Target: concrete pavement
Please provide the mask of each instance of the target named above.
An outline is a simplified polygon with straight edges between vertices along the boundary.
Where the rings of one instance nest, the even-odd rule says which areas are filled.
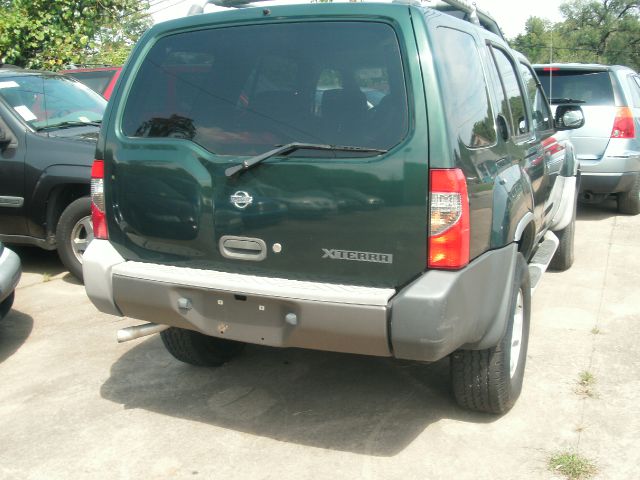
[[[82,287],[64,271],[54,253],[18,248],[25,268],[13,310],[0,327],[0,479],[136,478],[315,479],[468,479],[562,478],[546,469],[549,456],[559,451],[576,451],[597,463],[599,479],[637,479],[640,460],[640,355],[636,346],[640,333],[640,217],[617,216],[613,204],[580,208],[576,237],[576,263],[567,273],[546,273],[533,301],[532,328],[523,393],[513,410],[501,417],[469,413],[455,406],[449,394],[449,368],[447,360],[430,365],[322,352],[269,349],[250,345],[242,356],[217,370],[184,366],[165,352],[158,335],[120,345],[115,342],[116,329],[140,322],[101,315],[89,302]],[[577,380],[582,371],[590,371],[596,379],[591,397],[577,393]]]

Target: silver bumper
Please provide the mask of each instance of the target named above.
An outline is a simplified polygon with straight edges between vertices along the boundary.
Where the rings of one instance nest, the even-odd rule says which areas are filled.
[[[15,289],[19,282],[21,275],[21,265],[19,256],[5,246],[0,255],[0,302],[6,299]]]
[[[296,347],[390,357],[387,329],[387,305],[396,290],[298,281],[278,278],[269,278],[127,261],[122,258],[108,241],[94,239],[83,256],[83,270],[87,294],[97,308],[106,313],[131,317],[168,325],[200,331],[208,335],[251,343],[282,347]]]
[[[165,325],[194,330],[216,337],[278,347],[295,347],[426,361],[437,361],[459,348],[482,349],[496,345],[505,330],[510,287],[517,253],[516,244],[485,253],[460,271],[428,271],[397,293],[391,289],[297,281],[144,263],[124,260],[106,240],[94,240],[83,256],[85,289],[98,310],[115,315],[123,315]]]

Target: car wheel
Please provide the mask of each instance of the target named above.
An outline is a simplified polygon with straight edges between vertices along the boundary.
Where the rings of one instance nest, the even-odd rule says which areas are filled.
[[[60,259],[69,272],[82,281],[83,280],[82,265],[82,256],[88,245],[93,238],[93,228],[91,220],[90,200],[88,196],[76,200],[69,204],[60,217],[56,231],[56,240]]]
[[[523,382],[528,344],[531,302],[529,272],[523,256],[519,253],[510,297],[509,317],[506,331],[497,346],[483,350],[461,350],[451,354],[451,375],[454,397],[459,405],[469,410],[487,413],[502,414],[512,407],[520,394]]]
[[[15,296],[15,291],[14,291],[6,298],[0,303],[0,320],[4,318],[9,312],[11,309],[14,302]]]
[[[621,213],[631,215],[637,215],[640,211],[640,173],[636,177],[633,187],[630,191],[618,194],[617,198],[618,210]]]
[[[241,353],[245,345],[244,343],[208,336],[198,332],[190,330],[172,327],[161,332],[161,337],[165,347],[172,356],[181,361],[196,366],[209,366],[207,367],[219,366]]]

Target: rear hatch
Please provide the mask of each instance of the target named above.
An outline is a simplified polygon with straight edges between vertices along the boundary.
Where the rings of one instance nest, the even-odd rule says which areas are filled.
[[[603,155],[609,143],[616,114],[616,104],[611,75],[604,67],[584,68],[576,68],[551,66],[536,69],[544,89],[552,105],[572,103],[581,106],[585,116],[585,124],[582,128],[568,132],[574,145],[579,160],[599,160]]]
[[[410,89],[407,78],[420,78],[418,65],[406,60],[416,43],[405,42],[398,24],[410,27],[407,7],[384,8],[401,15],[395,26],[376,15],[376,21],[306,21],[298,16],[295,22],[248,24],[229,27],[220,19],[257,16],[250,11],[206,16],[217,24],[160,37],[142,58],[132,61],[128,73],[137,72],[119,96],[120,106],[114,108],[116,119],[109,128],[105,153],[107,210],[110,240],[126,259],[263,276],[389,287],[405,284],[424,270],[426,261],[427,141],[413,134],[417,124],[426,131],[424,101],[421,84]],[[249,169],[232,168],[255,162],[262,154],[292,143],[312,144],[265,156]],[[265,11],[277,18],[278,7]]]

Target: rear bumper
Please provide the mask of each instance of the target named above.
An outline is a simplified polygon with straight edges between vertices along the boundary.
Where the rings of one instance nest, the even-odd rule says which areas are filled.
[[[600,173],[582,173],[580,191],[580,193],[607,194],[622,193],[632,190],[636,177],[640,174],[637,172],[627,172],[623,173],[610,173],[606,174]]]
[[[437,361],[462,346],[466,348],[484,348],[495,345],[504,332],[510,282],[517,252],[515,245],[487,253],[462,270],[455,272],[429,271],[401,290],[339,285],[260,277],[125,261],[106,240],[94,240],[83,256],[85,287],[90,298],[100,311],[198,331],[212,336],[245,342],[280,347],[295,347],[428,361]]]
[[[5,247],[0,255],[0,302],[4,301],[15,289],[19,282],[21,274],[21,264],[18,255],[9,249]]]
[[[580,193],[591,192],[589,193],[600,194],[619,193],[629,191],[632,187],[636,177],[640,172],[640,152],[628,152],[617,155],[606,155],[602,158],[597,160],[580,160],[580,167],[582,174]]]

